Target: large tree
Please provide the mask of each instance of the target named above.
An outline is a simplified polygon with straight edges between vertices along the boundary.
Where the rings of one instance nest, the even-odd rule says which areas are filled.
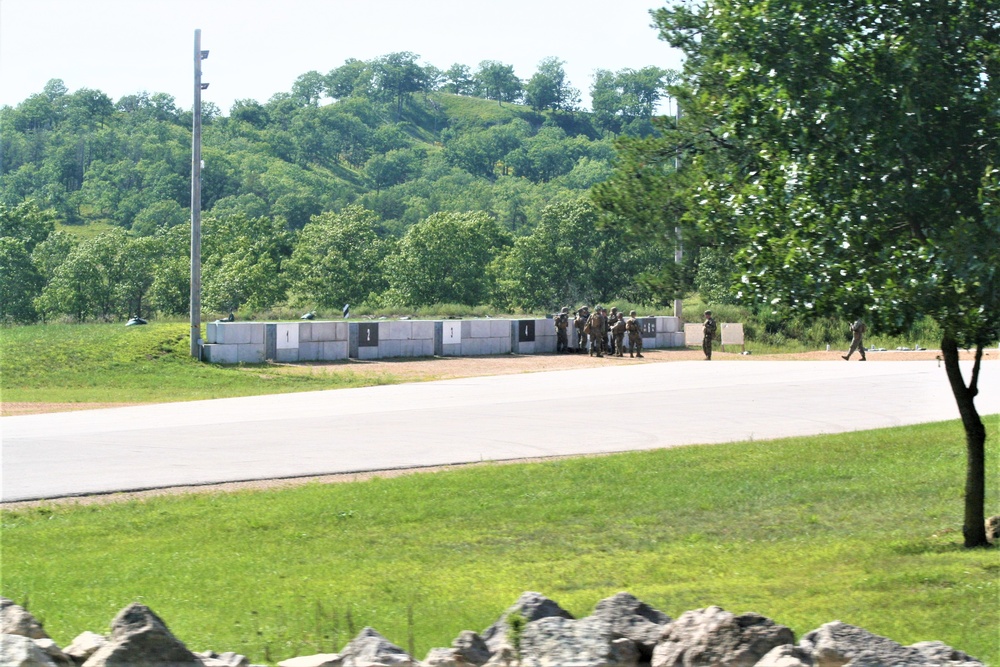
[[[540,62],[536,72],[527,83],[524,88],[525,101],[535,110],[570,111],[576,108],[580,100],[580,92],[567,81],[564,66],[565,62],[553,57],[547,57]]]
[[[731,250],[742,297],[793,312],[866,317],[879,331],[902,331],[919,316],[930,315],[942,326],[942,356],[966,433],[967,467],[963,532],[966,547],[984,546],[985,428],[974,403],[984,348],[1000,337],[1000,218],[997,213],[1000,130],[1000,6],[993,0],[928,0],[890,3],[862,0],[809,4],[791,0],[707,1],[695,5],[677,4],[654,13],[664,39],[687,54],[681,95],[685,118],[676,132],[666,125],[659,139],[629,145],[627,167],[601,194],[613,207],[617,194],[647,195],[644,217],[661,239],[671,239],[675,223],[709,233],[715,245]],[[966,383],[958,349],[976,349]]]

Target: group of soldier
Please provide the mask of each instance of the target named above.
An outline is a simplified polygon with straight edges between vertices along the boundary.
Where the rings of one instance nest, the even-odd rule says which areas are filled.
[[[628,350],[630,358],[642,358],[642,336],[641,325],[636,315],[636,311],[632,310],[627,317],[614,306],[609,311],[601,306],[596,306],[593,311],[586,306],[570,313],[568,307],[563,307],[560,313],[553,318],[557,334],[557,353],[582,352],[586,349],[591,356],[602,357],[606,355],[611,356],[623,357],[625,348],[624,339],[628,334]],[[571,333],[575,347],[570,346]]]
[[[624,357],[624,337],[628,334],[628,350],[630,358],[642,358],[642,332],[641,325],[636,315],[636,311],[632,310],[627,317],[614,306],[609,311],[601,306],[596,306],[593,313],[585,306],[573,312],[571,319],[568,307],[564,307],[553,319],[557,334],[557,353],[581,352],[587,350],[591,356],[602,357],[606,355]],[[717,330],[717,324],[710,311],[705,311],[703,326],[703,350],[707,361],[712,359],[712,343]],[[571,332],[576,346],[570,347]]]

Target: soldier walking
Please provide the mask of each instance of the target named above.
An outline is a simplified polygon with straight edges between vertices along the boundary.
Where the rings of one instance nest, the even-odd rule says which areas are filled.
[[[568,350],[568,335],[567,331],[569,324],[568,307],[563,307],[560,312],[555,318],[554,322],[557,335],[557,353],[566,353]]]
[[[863,343],[863,336],[866,331],[866,326],[863,320],[859,317],[855,322],[850,325],[850,330],[852,334],[852,343],[849,352],[845,355],[841,357],[845,360],[849,360],[851,355],[856,351],[860,351],[860,361],[866,361],[866,352]]]
[[[629,319],[625,322],[625,327],[629,337],[629,346],[630,358],[632,358],[634,351],[637,358],[643,358],[642,351],[642,345],[641,326],[636,317],[636,311],[631,309]]]
[[[714,337],[717,330],[717,325],[716,321],[712,316],[712,311],[706,310],[704,313],[705,320],[703,324],[703,351],[707,360],[711,360],[712,354],[712,346]]]

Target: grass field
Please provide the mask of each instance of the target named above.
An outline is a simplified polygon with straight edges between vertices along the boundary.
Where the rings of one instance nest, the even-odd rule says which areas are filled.
[[[337,651],[363,626],[370,625],[421,659],[432,646],[447,646],[462,629],[484,630],[525,590],[541,591],[578,616],[588,614],[598,600],[625,589],[672,616],[714,603],[734,612],[757,611],[791,627],[798,636],[836,618],[906,644],[936,638],[991,664],[1000,664],[1000,553],[996,550],[964,550],[960,545],[965,456],[961,424],[951,422],[841,435],[684,448],[516,465],[485,465],[386,479],[226,494],[210,493],[84,505],[54,504],[2,510],[2,594],[30,607],[61,646],[84,630],[104,632],[117,611],[134,600],[149,604],[191,649],[235,650],[262,664],[309,653]],[[991,426],[988,444],[988,512],[997,513],[998,436]]]
[[[2,397],[4,401],[85,402],[162,402],[243,396],[393,383],[399,380],[388,375],[360,375],[347,370],[310,373],[307,367],[294,368],[273,365],[225,366],[202,364],[189,357],[189,325],[185,323],[154,323],[144,326],[128,327],[118,324],[35,325],[0,329],[0,371],[2,375]]]

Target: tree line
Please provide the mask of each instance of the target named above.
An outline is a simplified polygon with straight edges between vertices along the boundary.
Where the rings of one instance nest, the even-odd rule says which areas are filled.
[[[314,216],[301,230],[289,231],[280,220],[237,213],[203,219],[202,256],[202,304],[208,312],[261,311],[284,305],[308,310],[338,310],[345,304],[403,307],[448,303],[495,306],[506,311],[537,311],[561,305],[617,299],[651,304],[657,297],[640,279],[667,259],[659,250],[628,245],[619,234],[598,229],[598,209],[583,199],[546,206],[539,224],[528,234],[515,236],[485,212],[437,212],[411,226],[400,238],[386,233],[376,213],[359,205]],[[52,211],[39,209],[33,201],[10,207],[0,204],[0,318],[5,322],[32,322],[68,318],[72,321],[113,321],[154,314],[175,315],[188,313],[190,281],[189,224],[180,224],[152,235],[138,236],[118,227],[84,239],[55,228]]]

